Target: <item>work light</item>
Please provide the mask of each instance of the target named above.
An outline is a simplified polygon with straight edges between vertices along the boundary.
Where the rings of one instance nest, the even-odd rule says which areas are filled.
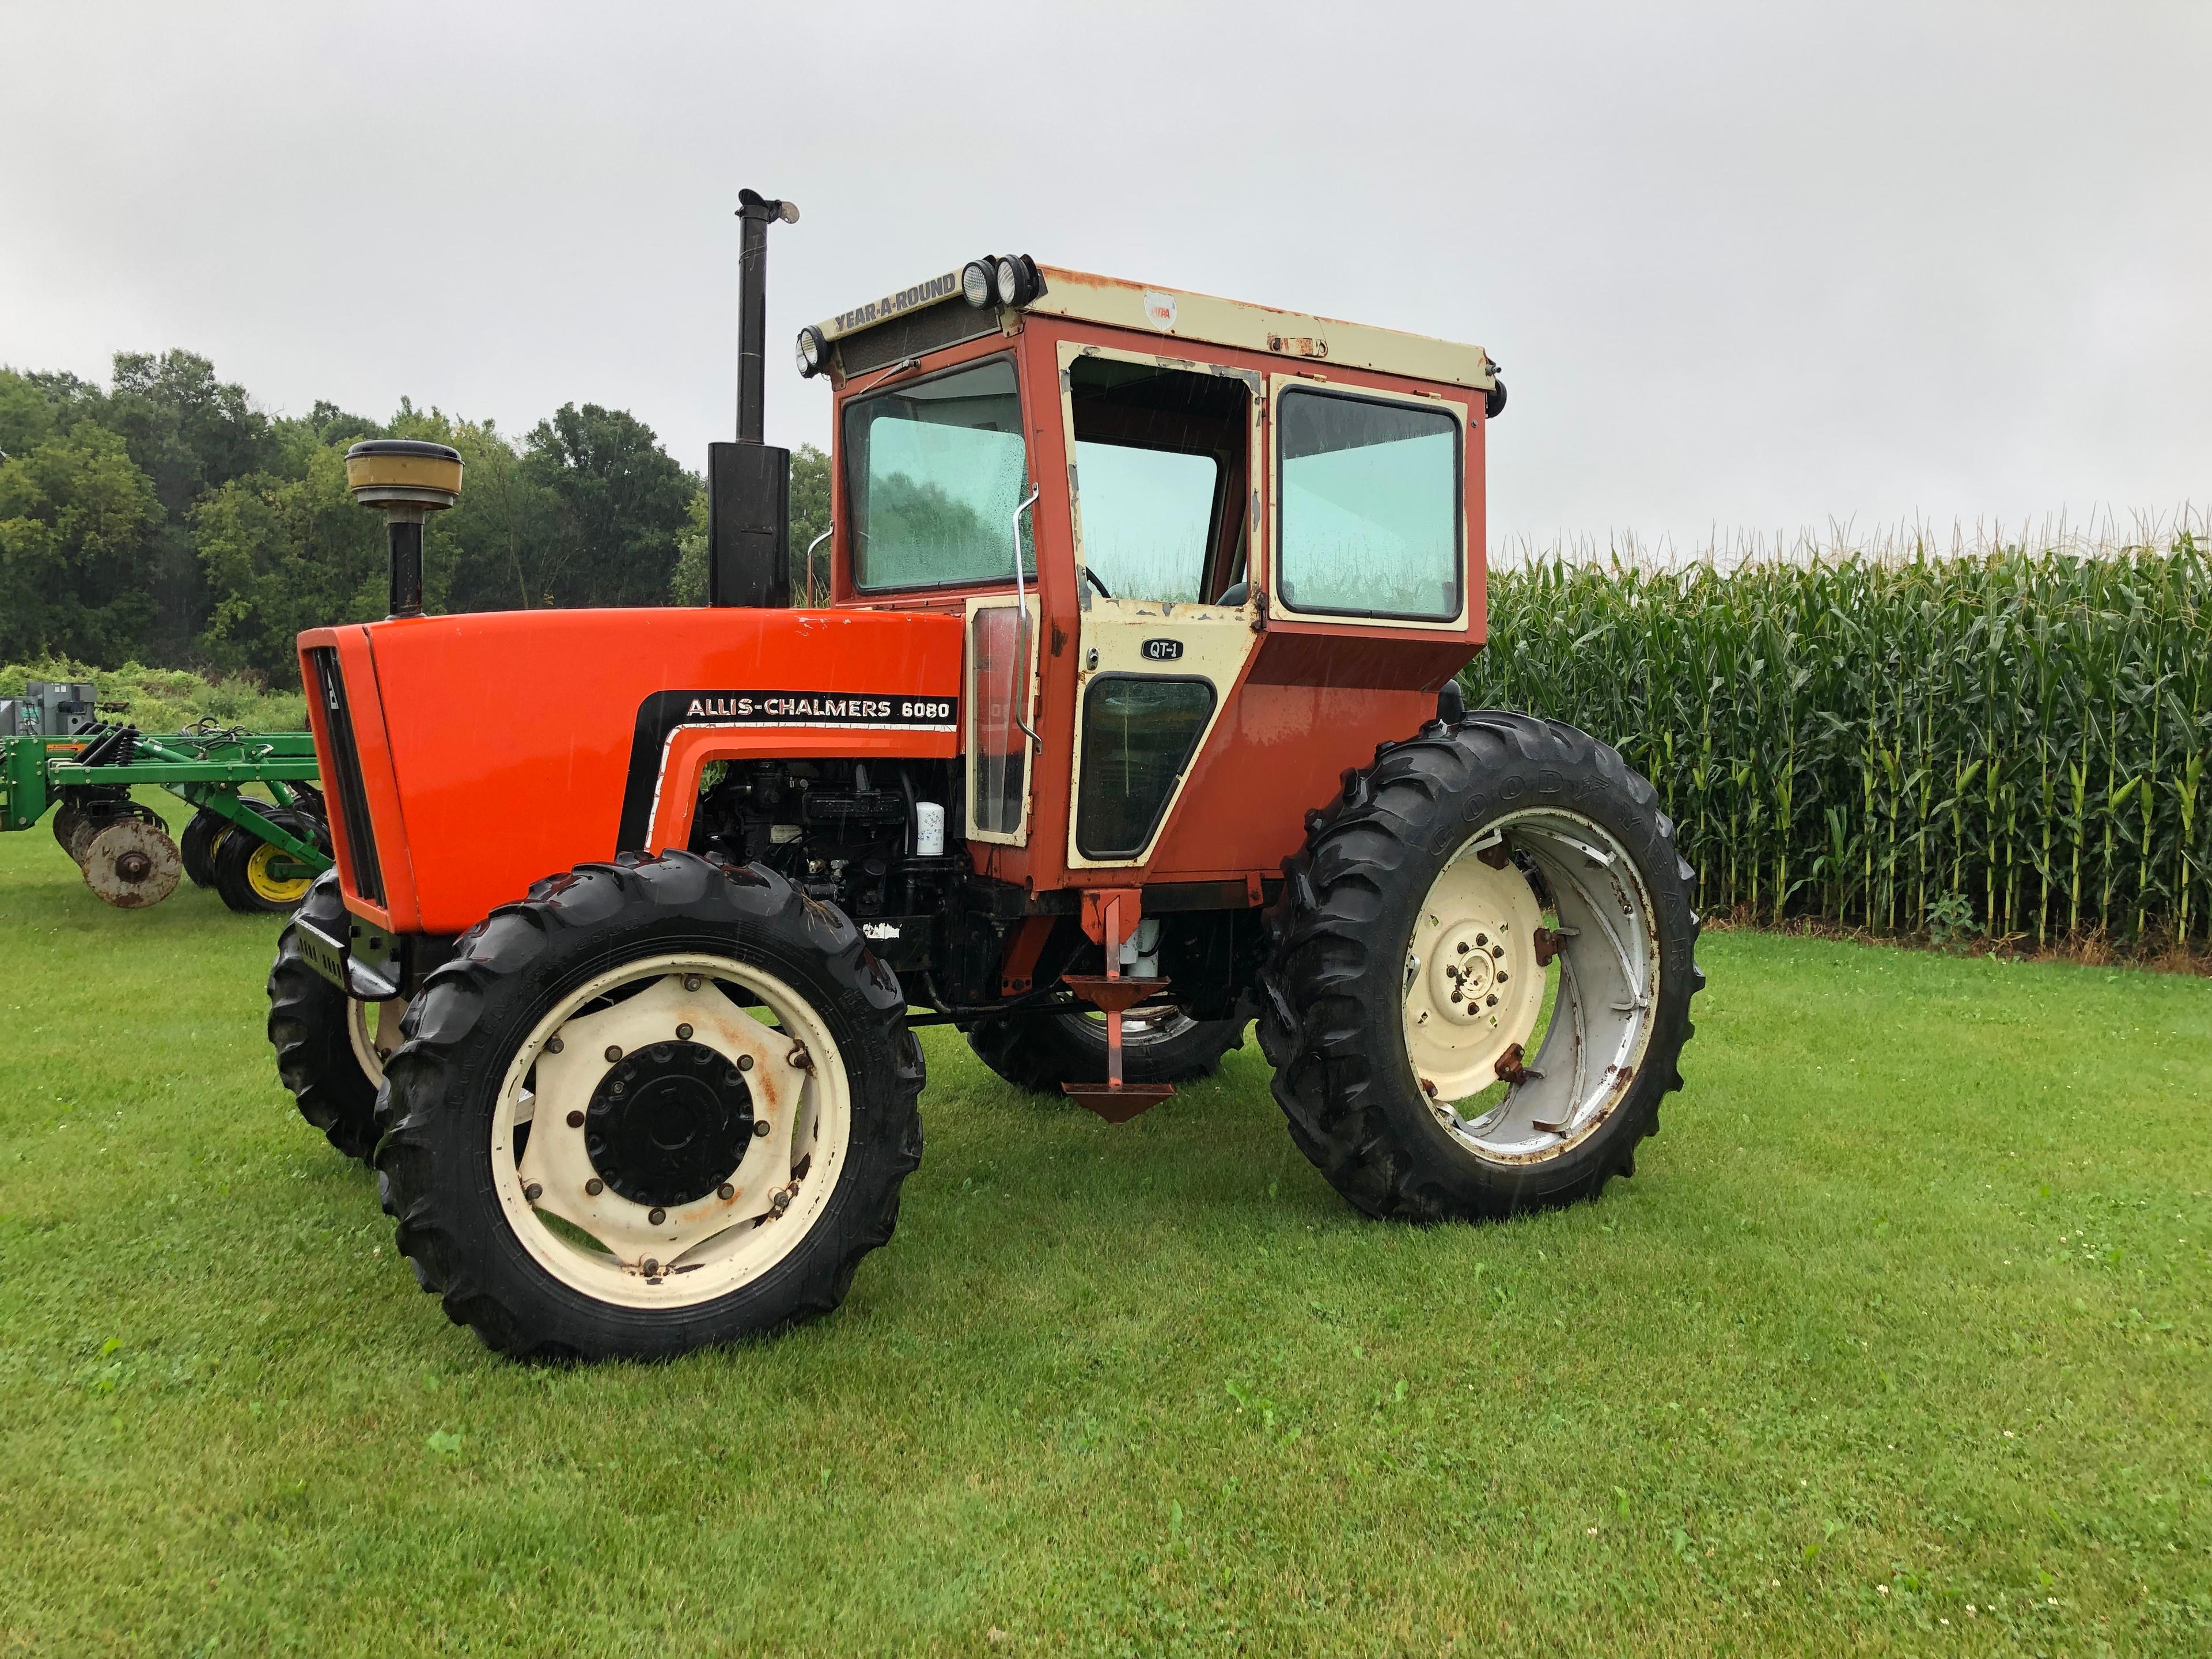
[[[970,306],[981,310],[991,305],[994,279],[989,260],[975,260],[966,264],[962,271],[961,286],[963,297]]]
[[[1000,304],[1012,308],[1024,306],[1036,298],[1041,285],[1033,263],[1026,256],[1002,257],[996,259],[994,287]]]
[[[817,326],[809,325],[800,330],[796,339],[795,361],[801,377],[811,377],[820,373],[825,365],[828,351],[827,343]]]

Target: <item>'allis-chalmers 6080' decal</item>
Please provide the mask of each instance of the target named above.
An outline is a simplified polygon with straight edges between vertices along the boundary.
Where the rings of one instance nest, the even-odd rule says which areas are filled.
[[[880,729],[948,732],[957,730],[957,698],[783,690],[673,690],[652,694],[640,704],[627,772],[617,850],[643,850],[655,815],[667,749],[676,732],[686,728],[733,726],[787,728]]]

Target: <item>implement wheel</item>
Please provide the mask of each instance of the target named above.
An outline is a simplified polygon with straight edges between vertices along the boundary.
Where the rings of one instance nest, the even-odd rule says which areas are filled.
[[[247,914],[290,914],[303,902],[318,872],[308,870],[274,845],[262,841],[242,825],[232,824],[213,848],[211,860],[212,884],[231,909]],[[327,851],[328,837],[324,825],[307,814],[289,808],[276,808],[263,813],[271,823]]]
[[[165,828],[135,815],[109,819],[89,836],[82,863],[85,882],[94,893],[109,905],[128,909],[144,908],[161,902],[173,891],[182,876],[182,855]]]
[[[1636,1145],[1656,1129],[1661,1097],[1682,1084],[1677,1067],[1698,975],[1689,876],[1654,790],[1610,748],[1565,725],[1487,710],[1384,750],[1366,771],[1347,772],[1343,795],[1310,823],[1270,921],[1273,951],[1263,977],[1262,1044],[1277,1072],[1273,1089],[1300,1148],[1353,1205],[1370,1214],[1424,1220],[1493,1218],[1595,1196],[1613,1176],[1632,1174]]]
[[[592,866],[540,883],[462,937],[456,957],[428,976],[406,1020],[409,1039],[389,1060],[377,1162],[386,1208],[421,1283],[494,1349],[520,1358],[651,1357],[757,1335],[836,1308],[862,1257],[892,1236],[902,1182],[920,1161],[922,1062],[896,977],[868,954],[851,921],[759,866],[737,869],[675,852]]]
[[[1019,1087],[1058,1095],[1064,1082],[1102,1084],[1107,1080],[1107,1047],[1103,1018],[1083,1011],[989,1019],[980,1022],[967,1034],[971,1049],[998,1075]],[[1131,1012],[1123,1021],[1124,1077],[1133,1083],[1176,1083],[1212,1075],[1224,1054],[1243,1046],[1245,1022],[1238,1019],[1200,1021],[1176,1009]]]
[[[185,874],[196,886],[204,889],[215,886],[213,857],[216,848],[232,825],[230,820],[204,808],[196,811],[187,824],[179,843]]]
[[[295,1098],[301,1113],[342,1155],[367,1163],[376,1143],[374,1109],[382,1071],[374,1034],[380,1028],[396,1041],[398,1011],[392,1003],[366,1004],[355,1001],[308,964],[301,951],[296,921],[305,918],[329,936],[344,939],[349,924],[335,869],[315,878],[294,920],[281,933],[268,982],[270,1009],[266,1030],[276,1053],[279,1077]]]

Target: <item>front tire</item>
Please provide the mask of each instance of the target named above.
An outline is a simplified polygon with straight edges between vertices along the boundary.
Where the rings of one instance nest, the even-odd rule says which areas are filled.
[[[1261,1042],[1276,1073],[1273,1089],[1297,1145],[1350,1202],[1369,1214],[1425,1221],[1489,1218],[1595,1196],[1613,1176],[1632,1174],[1636,1146],[1656,1129],[1662,1097],[1682,1085],[1677,1065],[1698,975],[1686,866],[1653,788],[1607,745],[1559,723],[1488,710],[1381,750],[1372,768],[1346,773],[1343,795],[1310,819],[1305,850],[1285,863],[1285,892],[1269,917],[1273,946],[1262,980]]]
[[[362,1048],[386,1005],[358,1004],[307,963],[300,948],[297,921],[305,918],[329,937],[343,939],[350,925],[335,869],[316,878],[294,919],[281,933],[268,983],[270,1008],[266,1030],[276,1053],[279,1077],[295,1098],[301,1114],[344,1157],[368,1163],[377,1139],[374,1112],[382,1072],[373,1047]]]
[[[633,855],[544,881],[462,937],[455,957],[427,977],[404,1024],[409,1040],[390,1058],[377,1159],[386,1206],[421,1283],[495,1351],[524,1358],[651,1358],[762,1334],[838,1306],[862,1257],[892,1236],[902,1182],[920,1161],[922,1062],[896,977],[869,954],[850,921],[760,866],[734,870],[685,852]]]

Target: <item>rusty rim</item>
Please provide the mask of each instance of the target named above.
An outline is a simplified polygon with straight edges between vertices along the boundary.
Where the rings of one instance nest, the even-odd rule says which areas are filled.
[[[508,1066],[490,1127],[494,1183],[507,1221],[537,1261],[565,1284],[597,1300],[653,1310],[696,1305],[742,1287],[789,1254],[822,1217],[838,1182],[850,1139],[850,1091],[839,1049],[818,1012],[789,985],[756,967],[724,957],[689,952],[650,956],[604,972],[568,994],[538,1024]],[[733,1122],[744,1126],[730,1165],[689,1185],[658,1191],[614,1155],[622,1146],[669,1149],[696,1164],[690,1138],[725,1133]]]
[[[1406,970],[1405,1028],[1408,1063],[1438,1122],[1467,1150],[1490,1161],[1533,1164],[1564,1156],[1598,1130],[1627,1095],[1649,1045],[1659,994],[1660,963],[1655,915],[1642,873],[1616,837],[1581,814],[1542,808],[1513,814],[1486,827],[1456,851],[1432,884],[1409,939]]]

